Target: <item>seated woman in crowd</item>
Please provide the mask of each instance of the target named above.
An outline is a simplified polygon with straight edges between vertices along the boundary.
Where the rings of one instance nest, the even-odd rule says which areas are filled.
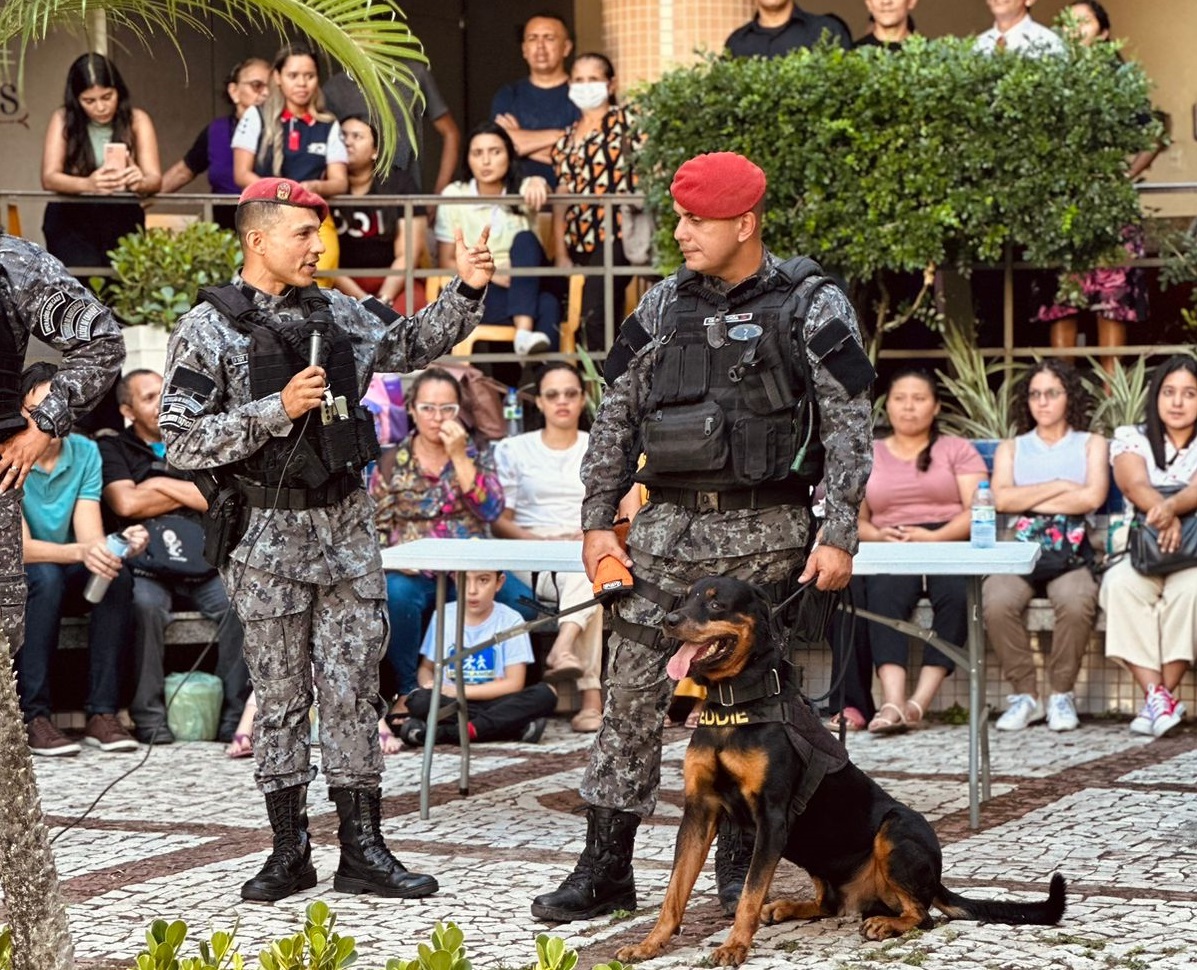
[[[1086,518],[1104,505],[1109,487],[1108,446],[1105,437],[1076,429],[1087,427],[1091,403],[1075,367],[1061,359],[1046,359],[1024,374],[1015,392],[1020,436],[1001,442],[995,454],[992,487],[997,512],[1015,515],[1014,538],[1042,546],[1040,562],[1031,576],[991,575],[984,580],[983,610],[986,630],[1012,688],[1007,709],[995,726],[1000,730],[1015,731],[1046,718],[1051,731],[1066,731],[1079,727],[1073,689],[1093,632],[1099,587],[1091,569],[1094,555],[1086,534]],[[1046,667],[1050,692],[1046,708],[1042,701],[1024,611],[1038,589],[1052,602],[1055,620]]]
[[[1110,568],[1102,580],[1100,599],[1106,618],[1106,655],[1124,663],[1146,696],[1142,708],[1130,724],[1130,732],[1158,738],[1174,730],[1182,721],[1186,707],[1174,697],[1179,684],[1194,659],[1194,646],[1197,641],[1197,568],[1188,568],[1161,577],[1137,573],[1127,555]],[[1117,428],[1110,449],[1115,481],[1126,498],[1158,533],[1161,552],[1172,552],[1179,547],[1183,518],[1193,515],[1197,507],[1197,447],[1193,446],[1197,425],[1197,359],[1178,354],[1156,368],[1149,388],[1146,423]]]
[[[516,151],[508,133],[496,123],[488,122],[479,125],[468,138],[465,151],[465,177],[448,185],[442,194],[447,197],[480,197],[518,194],[524,197],[525,207],[521,210],[493,203],[439,205],[434,229],[438,247],[438,264],[443,267],[453,267],[455,229],[462,228],[466,238],[478,238],[484,226],[490,226],[489,247],[495,259],[496,273],[486,290],[482,323],[500,323],[509,320],[515,325],[514,351],[520,354],[548,351],[556,346],[562,314],[561,301],[548,289],[547,282],[534,276],[509,276],[510,268],[544,267],[548,261],[536,232],[537,212],[547,199],[548,185],[544,178],[535,175],[520,181]]]
[[[232,106],[232,112],[215,119],[202,129],[183,158],[170,167],[163,177],[162,192],[178,192],[200,174],[207,172],[210,188],[213,193],[240,195],[241,188],[234,179],[232,140],[239,122],[249,108],[257,107],[264,103],[269,93],[271,72],[270,64],[262,58],[251,57],[234,66],[225,83],[225,97]],[[213,221],[224,228],[234,229],[235,204],[213,206]]]
[[[874,463],[860,511],[859,534],[861,541],[910,542],[942,542],[968,540],[970,527],[970,505],[975,488],[987,477],[985,463],[973,445],[962,438],[940,435],[936,420],[940,406],[935,378],[920,370],[905,370],[893,377],[886,399],[886,411],[893,433],[874,442]],[[907,697],[908,640],[905,634],[879,624],[856,623],[859,650],[869,649],[881,683],[883,700],[867,729],[878,734],[895,733],[921,721],[944,679],[954,670],[954,662],[930,645],[925,646],[915,693]],[[871,611],[889,617],[907,619],[925,589],[934,611],[934,628],[947,642],[962,645],[967,635],[966,578],[961,576],[902,576],[878,575],[854,578],[852,590],[856,603]]]
[[[400,207],[392,206],[342,204],[332,207],[331,215],[337,230],[340,253],[338,268],[343,269],[365,269],[387,267],[397,271],[420,263],[428,223],[422,206],[414,209],[412,238],[409,246]],[[378,155],[378,131],[367,119],[359,115],[350,115],[341,119],[341,132],[348,158],[349,194],[355,196],[417,194],[419,189],[405,170],[390,168],[385,176],[377,176],[374,170]],[[406,301],[402,299],[406,276],[399,274],[382,277],[337,275],[333,283],[339,291],[360,300],[372,294],[399,312],[406,312]],[[424,306],[422,281],[416,281],[417,297],[413,304],[413,312]]]
[[[552,149],[552,160],[557,178],[557,193],[632,193],[638,188],[631,157],[633,146],[625,109],[615,101],[615,68],[604,54],[591,52],[575,57],[570,73],[569,98],[581,112],[581,118],[568,127]],[[574,204],[554,206],[554,237],[556,241],[556,265],[562,267],[602,265],[604,257],[604,207]],[[592,351],[606,349],[602,276],[587,276],[584,284],[582,309],[585,344]],[[618,209],[612,214],[615,237],[612,250],[613,266],[628,266],[621,238],[622,216]],[[617,277],[617,294],[627,279]]]
[[[383,454],[368,486],[377,504],[376,522],[381,542],[388,547],[425,537],[448,538],[485,537],[503,509],[503,493],[489,446],[476,447],[458,416],[461,405],[461,385],[448,371],[431,366],[413,380],[407,402],[415,429],[396,448]],[[394,674],[399,692],[391,711],[399,720],[406,715],[405,697],[415,688],[422,630],[435,605],[435,581],[428,573],[387,571],[390,638],[386,660]],[[519,590],[500,591],[498,600],[514,608]]]
[[[265,177],[285,177],[300,182],[306,188],[326,198],[346,192],[348,188],[347,155],[336,118],[325,110],[316,55],[302,43],[290,43],[280,50],[272,65],[272,88],[266,101],[260,106],[245,112],[233,136],[233,176],[237,185],[244,188]],[[337,235],[330,216],[320,227],[320,238],[327,248],[317,265],[323,270],[338,264]]]
[[[506,508],[491,526],[497,537],[521,539],[581,539],[581,505],[584,494],[580,476],[581,463],[590,436],[578,428],[585,403],[582,377],[573,365],[559,361],[546,364],[536,376],[536,405],[545,417],[545,429],[501,440],[494,447]],[[596,606],[562,618],[542,678],[550,683],[575,678],[581,695],[581,709],[571,722],[575,732],[597,731],[601,723],[602,610]],[[562,609],[593,598],[592,588],[584,573],[540,573],[536,593],[541,599],[557,601]]]
[[[77,58],[68,69],[63,106],[55,111],[46,130],[42,160],[42,188],[65,195],[149,195],[159,191],[162,183],[157,138],[153,122],[145,111],[133,107],[127,86],[114,64],[102,55],[92,53]],[[53,202],[46,205],[43,227],[47,250],[68,266],[90,267],[109,266],[108,251],[114,248],[121,237],[145,225],[144,211],[137,200],[121,203],[87,203]]]

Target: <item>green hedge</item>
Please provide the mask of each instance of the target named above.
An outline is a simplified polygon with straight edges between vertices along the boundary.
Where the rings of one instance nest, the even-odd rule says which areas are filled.
[[[1112,46],[1070,47],[1067,55],[1033,59],[1011,53],[989,57],[973,54],[970,40],[913,38],[897,54],[874,48],[848,52],[826,46],[771,60],[712,57],[692,67],[672,71],[637,94],[639,125],[647,137],[638,166],[659,221],[658,264],[668,271],[677,266],[677,251],[669,237],[676,222],[667,189],[676,166],[699,152],[731,150],[745,154],[766,170],[770,186],[763,236],[777,254],[809,253],[858,281],[882,271],[998,261],[1008,243],[1020,244],[1031,262],[1087,268],[1117,249],[1120,229],[1139,215],[1136,195],[1125,175],[1127,158],[1154,143],[1160,126],[1147,118],[1149,83],[1138,64],[1116,64]]]

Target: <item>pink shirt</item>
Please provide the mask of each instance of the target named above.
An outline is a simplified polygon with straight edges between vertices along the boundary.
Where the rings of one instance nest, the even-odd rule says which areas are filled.
[[[963,510],[957,476],[964,474],[988,475],[984,460],[973,445],[961,437],[941,436],[932,447],[930,466],[926,472],[918,472],[915,460],[905,461],[894,456],[883,440],[874,440],[874,464],[867,484],[866,498],[870,511],[872,524],[880,528],[946,522]]]

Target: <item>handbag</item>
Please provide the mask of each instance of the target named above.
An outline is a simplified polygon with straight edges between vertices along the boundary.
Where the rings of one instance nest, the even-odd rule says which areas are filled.
[[[149,534],[149,542],[142,554],[129,561],[134,573],[158,578],[200,580],[216,575],[217,570],[204,558],[205,534],[202,524],[190,518],[174,514],[164,514],[141,522]]]
[[[1164,576],[1197,566],[1197,515],[1191,513],[1180,517],[1181,529],[1181,539],[1179,547],[1171,553],[1164,554],[1159,550],[1158,529],[1147,524],[1145,513],[1136,507],[1130,526],[1127,548],[1133,568],[1144,576]],[[1159,488],[1160,493],[1167,497],[1180,490],[1181,487]]]
[[[1094,565],[1095,555],[1087,535],[1085,519],[1081,516],[1034,514],[1019,516],[1014,525],[1014,536],[1019,541],[1039,543],[1040,555],[1031,574],[1026,578],[1033,584],[1047,583],[1068,572]]]

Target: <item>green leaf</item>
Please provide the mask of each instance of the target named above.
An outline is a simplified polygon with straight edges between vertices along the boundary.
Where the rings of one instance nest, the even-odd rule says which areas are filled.
[[[180,919],[171,923],[167,929],[166,934],[166,940],[173,946],[176,951],[181,947],[185,939],[187,932],[187,924]]]

